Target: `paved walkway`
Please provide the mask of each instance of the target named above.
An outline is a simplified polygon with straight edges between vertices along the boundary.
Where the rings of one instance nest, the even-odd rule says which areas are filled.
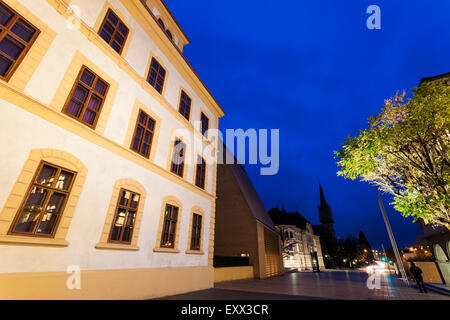
[[[189,300],[312,300],[323,299],[356,300],[450,300],[450,297],[430,292],[426,294],[421,294],[413,282],[410,286],[406,286],[402,281],[394,276],[386,274],[381,274],[379,289],[370,290],[367,285],[368,274],[363,272],[338,272],[329,271],[317,273],[288,273],[284,275],[263,280],[242,280],[219,283],[212,289],[199,291],[163,298],[164,299]]]

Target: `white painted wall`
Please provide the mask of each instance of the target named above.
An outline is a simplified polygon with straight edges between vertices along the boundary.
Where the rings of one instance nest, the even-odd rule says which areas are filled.
[[[210,209],[210,201],[199,195],[131,162],[80,137],[71,133],[3,100],[0,100],[1,115],[0,122],[1,133],[0,144],[3,153],[0,157],[0,178],[2,185],[0,192],[0,206],[3,206],[32,149],[49,148],[63,150],[77,157],[89,170],[66,240],[71,244],[67,247],[60,248],[6,245],[0,244],[0,273],[13,272],[35,272],[65,270],[67,266],[72,264],[79,265],[83,270],[92,269],[142,268],[178,266],[207,266],[208,256]],[[145,187],[147,194],[138,242],[139,251],[101,250],[94,248],[100,239],[115,182],[123,178],[135,179]],[[152,252],[155,245],[163,198],[170,195],[175,196],[182,202],[181,223],[179,238],[179,254],[159,253]],[[183,252],[188,249],[189,240],[188,235],[190,209],[198,205],[205,213],[204,221],[203,246],[204,255],[187,255]]]

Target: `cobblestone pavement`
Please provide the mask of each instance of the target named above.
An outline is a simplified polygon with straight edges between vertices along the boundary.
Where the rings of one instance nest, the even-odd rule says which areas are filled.
[[[403,281],[394,276],[386,274],[381,274],[379,289],[370,290],[367,285],[368,274],[363,272],[345,271],[327,271],[318,273],[288,273],[284,275],[263,280],[257,280],[251,279],[226,282],[216,284],[215,288],[162,298],[163,299],[198,300],[315,300],[319,299],[360,300],[450,300],[450,297],[431,292],[424,294],[420,293],[415,284],[411,282],[409,287]]]

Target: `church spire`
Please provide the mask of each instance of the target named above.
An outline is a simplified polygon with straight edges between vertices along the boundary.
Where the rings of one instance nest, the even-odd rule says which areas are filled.
[[[320,205],[318,207],[320,222],[323,224],[333,224],[334,222],[332,215],[331,208],[327,203],[324,194],[322,187],[319,180],[320,201]]]
[[[327,204],[326,201],[322,187],[320,183],[320,179],[319,181],[320,197],[320,203],[321,205],[325,205]]]

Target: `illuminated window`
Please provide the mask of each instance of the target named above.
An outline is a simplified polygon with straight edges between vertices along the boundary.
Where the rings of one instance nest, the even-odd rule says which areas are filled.
[[[200,250],[201,242],[202,219],[202,216],[194,213],[193,216],[192,228],[191,245],[191,250]]]
[[[72,117],[94,129],[98,121],[100,113],[108,92],[109,84],[92,72],[87,67],[83,66],[70,93],[62,112]]]
[[[8,81],[23,59],[33,44],[39,34],[39,30],[32,25],[2,1],[0,1],[0,78],[4,80]]]
[[[176,231],[176,227],[178,216],[178,207],[173,206],[167,204],[164,214],[164,218],[162,234],[161,239],[161,247],[174,248],[175,243]]]
[[[117,16],[111,9],[109,9],[101,26],[99,31],[99,35],[117,52],[121,54],[127,38],[129,30],[125,25]]]
[[[9,233],[34,236],[41,236],[52,237],[55,235],[58,224],[62,215],[73,185],[76,173],[58,166],[42,161],[39,166],[32,183],[11,227]]]
[[[130,243],[132,238],[133,231],[136,218],[136,214],[139,205],[140,195],[131,191],[125,189],[121,189],[120,194],[117,205],[115,215],[109,237],[109,242]]]

